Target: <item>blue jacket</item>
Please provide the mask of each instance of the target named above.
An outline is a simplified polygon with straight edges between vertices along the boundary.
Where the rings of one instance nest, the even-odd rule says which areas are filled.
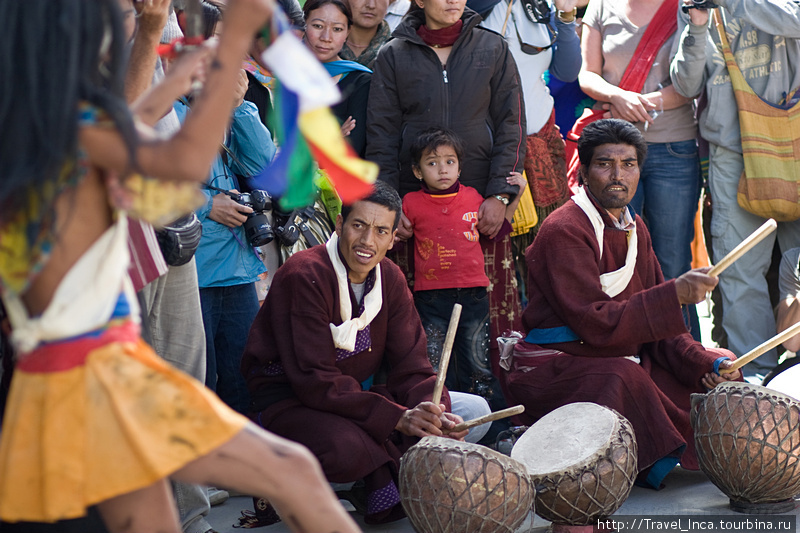
[[[228,286],[250,283],[256,281],[261,273],[265,272],[265,267],[253,248],[247,244],[244,227],[230,228],[208,218],[212,205],[212,198],[219,192],[210,190],[202,190],[207,199],[206,204],[196,212],[203,225],[203,234],[195,256],[200,288]],[[227,166],[222,156],[216,157],[207,184],[226,190],[239,189],[238,181],[234,174],[250,176],[259,173],[274,157],[276,149],[269,132],[260,120],[256,106],[250,102],[246,101],[234,110],[232,122],[225,144],[235,157],[227,156]],[[182,123],[189,107],[178,101],[174,106]]]

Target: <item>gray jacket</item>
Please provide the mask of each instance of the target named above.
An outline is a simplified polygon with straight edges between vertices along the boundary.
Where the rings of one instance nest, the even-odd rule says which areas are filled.
[[[720,5],[728,39],[737,62],[745,78],[757,95],[771,104],[782,104],[800,85],[800,3],[793,0],[714,0]],[[699,123],[701,136],[711,143],[742,153],[737,107],[733,90],[723,56],[718,34],[712,17],[708,27],[691,25],[688,15],[679,11],[679,26],[680,38],[676,40],[676,51],[671,66],[671,78],[677,91],[687,97],[697,97],[705,87],[709,103],[701,114]]]

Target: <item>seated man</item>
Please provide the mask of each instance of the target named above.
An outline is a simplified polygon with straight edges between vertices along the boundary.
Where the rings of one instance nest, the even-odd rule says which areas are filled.
[[[401,199],[393,189],[379,181],[370,197],[343,208],[336,222],[336,232],[327,243],[295,254],[278,270],[264,304],[252,326],[241,366],[252,395],[254,418],[262,427],[307,446],[317,456],[329,481],[341,484],[363,479],[367,490],[366,523],[379,523],[404,517],[396,485],[400,455],[421,437],[446,435],[461,440],[468,432],[449,432],[462,417],[446,412],[450,407],[450,396],[445,390],[440,406],[431,402],[436,376],[428,359],[426,337],[402,271],[384,256],[393,243],[401,211]],[[488,413],[488,404],[480,397],[460,393],[459,398],[480,403]],[[374,375],[374,385],[363,384]]]
[[[594,402],[614,409],[631,421],[638,441],[639,482],[656,488],[679,460],[684,468],[698,469],[689,417],[690,393],[701,393],[726,380],[740,379],[739,371],[718,374],[731,365],[732,353],[722,349],[707,349],[690,337],[682,316],[681,305],[699,303],[718,280],[705,274],[708,269],[695,269],[666,282],[654,254],[647,229],[639,216],[634,219],[627,205],[635,193],[647,147],[638,129],[626,121],[607,119],[587,125],[578,143],[581,186],[577,195],[545,220],[533,244],[527,249],[529,303],[522,317],[528,336],[516,346],[507,382],[512,397],[527,408],[523,416],[530,423],[559,407],[574,402]]]

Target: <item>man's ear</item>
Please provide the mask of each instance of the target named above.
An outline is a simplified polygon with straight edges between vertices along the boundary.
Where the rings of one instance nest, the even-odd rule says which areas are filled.
[[[578,170],[578,184],[581,185],[585,185],[585,181],[584,176],[585,172],[587,172],[587,166],[581,164]]]
[[[336,220],[335,223],[335,231],[337,235],[341,238],[341,235],[343,227],[343,222],[344,220],[341,214],[337,214]]]
[[[396,240],[397,230],[398,232],[397,228],[395,229],[394,229],[392,233],[392,237],[391,242],[387,250],[387,251],[392,249]]]

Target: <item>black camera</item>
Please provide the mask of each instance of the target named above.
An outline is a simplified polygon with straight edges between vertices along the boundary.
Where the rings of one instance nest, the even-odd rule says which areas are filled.
[[[692,0],[692,5],[683,5],[681,10],[685,13],[688,13],[688,10],[693,8],[705,10],[712,9],[719,7],[717,4],[710,0]]]
[[[248,243],[252,246],[261,246],[270,243],[274,238],[274,233],[269,221],[267,213],[272,210],[272,200],[269,194],[263,190],[253,190],[249,192],[229,195],[238,203],[253,208],[253,212],[248,214],[244,226],[245,233]]]

